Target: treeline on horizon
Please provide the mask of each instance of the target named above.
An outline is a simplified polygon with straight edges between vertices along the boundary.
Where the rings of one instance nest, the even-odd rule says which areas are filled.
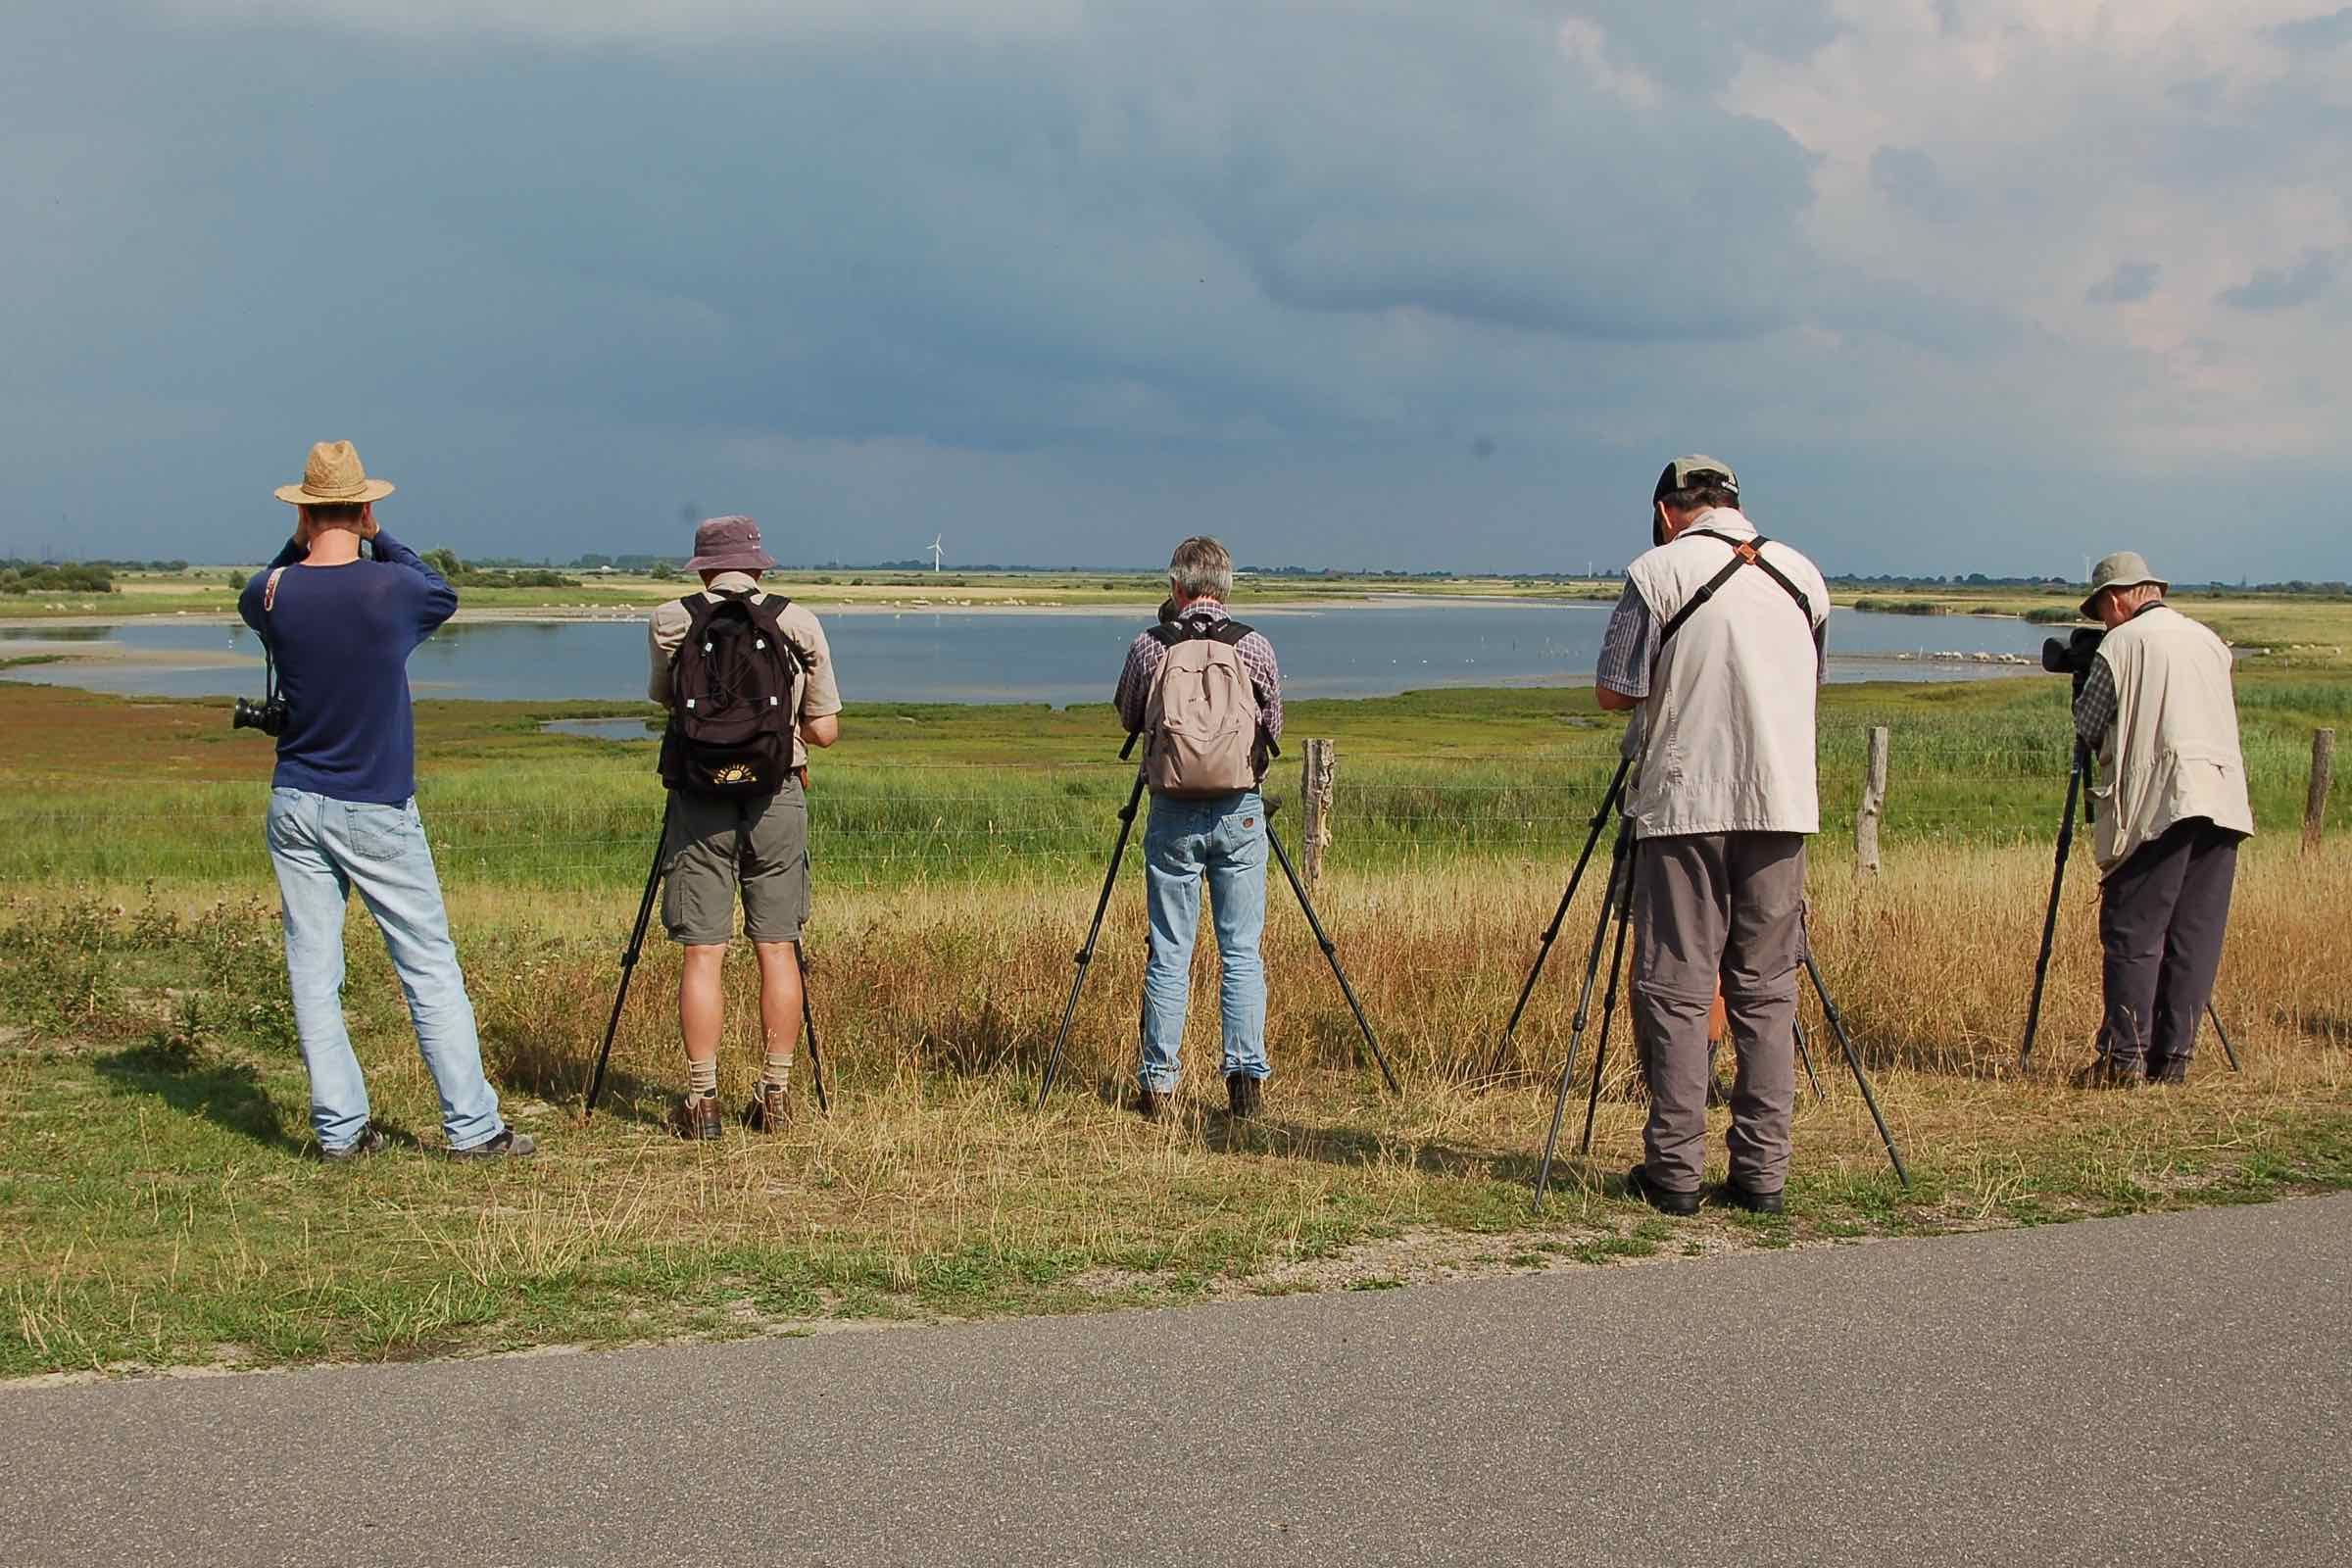
[[[445,546],[421,554],[456,585],[490,587],[578,587],[578,573],[621,573],[665,579],[683,576],[683,557],[587,552],[560,564],[548,558],[483,557],[466,561]],[[0,594],[116,592],[115,575],[137,572],[178,575],[191,569],[187,561],[100,558],[56,562],[0,556]],[[1241,564],[1236,575],[1253,578],[1430,582],[1503,580],[1519,585],[1623,580],[1622,567],[1594,572],[1358,568]],[[835,561],[781,564],[778,571],[900,573],[948,583],[961,574],[1157,577],[1157,567],[974,564],[935,572],[929,561],[906,560],[860,564]],[[1824,574],[1833,587],[1885,590],[2070,591],[2081,585],[2068,578],[2043,575],[1856,573]],[[2179,582],[2180,590],[2352,598],[2352,585],[2341,579]]]

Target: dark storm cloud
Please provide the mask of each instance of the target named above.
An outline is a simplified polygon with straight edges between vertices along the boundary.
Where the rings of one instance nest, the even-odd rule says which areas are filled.
[[[2340,258],[2334,253],[2311,248],[2293,267],[2258,270],[2247,282],[2222,291],[2216,298],[2217,303],[2240,310],[2259,312],[2284,310],[2306,305],[2324,295],[2335,279]]]

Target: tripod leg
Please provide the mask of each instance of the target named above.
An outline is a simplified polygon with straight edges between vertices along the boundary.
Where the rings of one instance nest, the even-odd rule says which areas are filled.
[[[583,1111],[583,1121],[592,1116],[601,1097],[609,1060],[635,965],[640,959],[656,895],[661,882],[675,796],[665,794],[664,812],[652,862],[627,948],[621,957],[621,974],[609,1021],[593,1070]]]
[[[796,966],[802,982],[804,1023],[813,1083],[820,1112],[829,1114],[829,1103],[808,985],[808,973],[801,941],[796,941],[793,945]]]
[[[1056,1037],[1042,1077],[1034,1108],[1043,1109],[1060,1061],[1072,1024],[1080,994],[1089,968],[1145,787],[1145,777],[1140,767],[1125,805],[1119,814],[1120,827],[1084,945],[1075,956],[1076,971]]]
[[[1629,854],[1616,912],[1617,932],[1609,963],[1609,979],[1604,998],[1601,1026],[1597,1041],[1586,1116],[1580,1142],[1579,1155],[1589,1155],[1606,1056],[1625,961],[1625,953],[1630,922],[1634,878],[1634,864],[1639,853],[1638,843]]]
[[[1795,1050],[1809,1080],[1817,1104],[1825,1099],[1802,1023],[1798,1020],[1794,1025]]]
[[[1273,826],[1274,803],[1267,803],[1266,832],[1268,841],[1296,896],[1317,943],[1328,961],[1364,1040],[1373,1054],[1390,1094],[1400,1093],[1400,1087],[1374,1033],[1338,956],[1336,946],[1323,927],[1293,863]]]
[[[1487,1077],[1497,1077],[1515,1040],[1516,1030],[1570,907],[1606,820],[1619,800],[1632,759],[1622,759],[1600,805],[1591,820],[1589,833],[1551,920],[1543,933],[1539,949],[1487,1068]]]
[[[1610,919],[1619,898],[1620,877],[1628,873],[1628,854],[1633,824],[1629,821],[1622,824],[1613,848],[1609,877],[1604,892],[1601,914],[1591,944],[1568,1048],[1560,1072],[1544,1150],[1534,1186],[1533,1207],[1540,1212],[1544,1200],[1571,1087],[1582,1035],[1590,1017],[1590,1005]]]
[[[2211,1023],[2230,1068],[2234,1074],[2243,1070],[2216,1008],[2209,998],[2207,1005],[2207,1016]]]
[[[1803,963],[1811,979],[1829,1027],[1838,1043],[1852,1073],[1899,1181],[1906,1188],[1910,1185],[1907,1171],[1880,1108],[1868,1075],[1843,1026],[1841,1018],[1826,988],[1819,966],[1812,953],[1808,934],[1801,939]]]
[[[2021,1070],[2028,1064],[2034,1049],[2052,950],[2066,865],[2075,830],[2076,811],[2089,764],[2087,749],[2078,740],[2070,774],[2065,808],[2057,841],[2051,892],[2045,912],[2025,1035],[2018,1062]]]

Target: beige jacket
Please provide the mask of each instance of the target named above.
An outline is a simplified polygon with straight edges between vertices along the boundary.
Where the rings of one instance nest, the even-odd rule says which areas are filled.
[[[2143,612],[2107,633],[2096,656],[2107,664],[2117,697],[2116,715],[2099,750],[2100,781],[2090,791],[2096,805],[2094,856],[2104,875],[2143,847],[2181,821],[2205,817],[2224,829],[2249,835],[2254,831],[2231,683],[2232,659],[2227,645],[2204,625],[2164,605]]]
[[[815,615],[798,603],[791,603],[779,614],[779,623],[788,638],[808,657],[808,669],[796,682],[795,696],[800,719],[823,717],[841,712],[843,706],[825,634]],[[671,702],[671,673],[673,658],[693,620],[684,599],[664,603],[654,611],[649,627],[651,664],[648,697],[667,709]],[[745,571],[716,573],[706,592],[716,594],[750,594],[756,604],[769,597],[759,588],[758,579]],[[799,768],[808,762],[808,753],[795,722],[791,765]]]
[[[1641,707],[1641,751],[1628,807],[1638,838],[1703,833],[1772,831],[1810,834],[1818,831],[1815,714],[1819,668],[1816,631],[1829,615],[1829,592],[1816,566],[1799,552],[1774,541],[1762,553],[1810,600],[1810,623],[1789,594],[1756,565],[1741,567],[1665,645]],[[1688,533],[1636,559],[1628,575],[1661,624],[1666,623],[1733,558],[1731,546]],[[1738,511],[1719,509],[1702,514],[1692,526],[1750,539],[1758,532]]]

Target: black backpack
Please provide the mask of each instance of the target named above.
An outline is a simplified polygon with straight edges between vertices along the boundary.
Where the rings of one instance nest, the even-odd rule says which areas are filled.
[[[748,595],[706,594],[684,601],[692,620],[671,662],[671,712],[661,750],[661,773],[665,787],[711,797],[764,797],[777,793],[791,773],[797,677],[808,668],[808,659],[782,632],[779,616],[790,600],[772,596],[754,604]]]

